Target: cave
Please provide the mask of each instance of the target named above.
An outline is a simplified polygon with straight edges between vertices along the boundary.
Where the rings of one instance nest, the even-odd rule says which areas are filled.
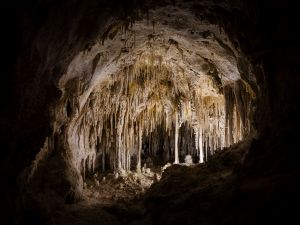
[[[84,0],[33,0],[28,2],[12,1],[5,5],[2,15],[3,31],[3,77],[1,117],[2,154],[0,158],[2,179],[1,189],[3,213],[0,224],[124,224],[200,224],[288,224],[296,221],[299,198],[298,128],[299,124],[299,36],[300,18],[296,8],[291,2],[219,0],[144,0]]]

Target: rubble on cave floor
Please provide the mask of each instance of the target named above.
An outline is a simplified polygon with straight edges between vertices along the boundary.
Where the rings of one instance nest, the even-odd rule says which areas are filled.
[[[57,210],[50,224],[76,224],[80,225],[87,224],[123,224],[123,220],[144,220],[148,220],[148,218],[144,218],[145,212],[146,214],[145,208],[141,201],[143,195],[151,185],[159,180],[164,169],[170,165],[163,167],[151,168],[145,168],[143,167],[140,173],[133,171],[119,171],[119,173],[104,173],[96,172],[87,176],[84,183],[83,196],[83,200],[75,204],[65,204],[62,210]],[[124,224],[128,224],[125,221]]]
[[[118,173],[105,173],[107,174],[96,173],[85,180],[83,193],[84,201],[91,203],[111,204],[117,201],[122,200],[132,200],[141,197],[145,192],[152,184],[160,179],[162,172],[161,168],[142,168],[142,171],[140,173],[133,171],[121,171]]]
[[[117,173],[106,173],[96,172],[87,177],[84,183],[83,188],[84,186],[83,193],[84,201],[90,204],[96,204],[100,203],[105,205],[114,203],[120,200],[121,201],[133,200],[139,198],[150,188],[152,184],[158,182],[161,178],[162,174],[168,167],[172,166],[171,162],[164,165],[165,166],[150,168],[142,167],[141,172],[139,173],[135,171],[128,171],[122,170]],[[187,154],[185,162],[176,165],[183,166],[190,166],[194,165],[191,160],[191,156]]]

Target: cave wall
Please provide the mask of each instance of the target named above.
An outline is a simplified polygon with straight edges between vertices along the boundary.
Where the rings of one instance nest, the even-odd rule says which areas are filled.
[[[28,168],[41,148],[45,145],[44,141],[47,136],[54,137],[46,146],[53,145],[56,151],[50,152],[47,157],[51,158],[46,165],[58,163],[55,167],[61,170],[47,172],[47,165],[36,176],[56,177],[66,172],[72,174],[65,176],[59,176],[61,180],[52,186],[52,181],[46,180],[49,184],[43,191],[55,190],[52,196],[63,196],[56,201],[64,202],[67,196],[73,201],[75,197],[68,195],[72,185],[71,177],[76,173],[71,169],[67,172],[63,168],[72,168],[66,164],[65,157],[67,157],[63,137],[67,129],[62,125],[69,119],[64,115],[64,120],[54,126],[50,122],[56,112],[50,111],[63,94],[57,89],[57,83],[61,75],[65,73],[68,65],[76,53],[84,49],[88,50],[95,39],[103,34],[106,20],[110,15],[116,15],[122,19],[126,13],[131,13],[136,6],[145,9],[145,5],[138,1],[127,1],[120,3],[116,1],[102,3],[97,1],[33,1],[22,3],[16,1],[9,4],[5,9],[2,21],[7,29],[4,49],[8,53],[4,62],[5,84],[0,93],[4,96],[1,114],[1,134],[4,145],[3,155],[1,159],[1,170],[6,184],[1,187],[4,199],[7,204],[7,219],[11,220],[11,212],[16,215],[14,223],[18,223],[27,218],[31,221],[37,210],[33,200],[33,194],[42,182],[26,188],[22,171]],[[272,1],[247,1],[243,2],[233,1],[228,1],[231,7],[225,9],[217,5],[208,9],[204,9],[199,5],[194,7],[201,17],[213,23],[220,24],[224,30],[253,66],[250,69],[244,59],[240,59],[239,66],[240,73],[247,79],[251,78],[250,74],[255,74],[259,89],[257,112],[254,116],[254,125],[259,132],[261,139],[269,140],[267,145],[278,143],[281,148],[277,150],[285,161],[278,168],[292,162],[289,167],[297,167],[294,146],[297,139],[297,129],[299,125],[299,108],[297,103],[299,98],[299,58],[298,53],[299,47],[298,36],[295,31],[299,24],[298,14],[289,2],[281,3],[276,3]],[[271,158],[265,168],[279,160],[271,150],[265,149],[265,153],[255,152],[249,156],[249,172],[260,153],[264,159]],[[51,205],[44,212],[51,212]],[[155,4],[166,4],[169,2],[163,1]],[[153,7],[153,3],[149,3],[147,7]],[[34,219],[39,222],[40,217]],[[29,192],[23,196],[23,192]]]
[[[44,208],[39,210],[34,207],[48,200],[35,195],[35,190],[43,185],[43,190],[50,193],[54,190],[52,201],[56,202],[65,202],[69,192],[72,188],[69,183],[77,183],[77,180],[72,180],[77,173],[65,170],[73,166],[66,165],[67,147],[63,136],[66,131],[65,127],[61,127],[65,121],[59,121],[57,126],[48,122],[55,119],[56,112],[52,111],[63,93],[57,89],[59,78],[66,70],[69,63],[78,52],[89,47],[90,43],[103,31],[105,21],[97,14],[106,15],[112,14],[96,1],[86,3],[78,1],[69,2],[49,1],[33,1],[25,3],[16,1],[5,5],[6,12],[2,19],[7,29],[6,43],[9,43],[6,50],[9,54],[5,68],[8,84],[2,92],[3,96],[9,95],[1,112],[1,135],[3,132],[5,150],[4,155],[1,159],[1,170],[8,185],[1,187],[7,212],[5,220],[18,224],[27,220],[39,223],[41,219],[39,215],[48,213],[52,206],[44,204]],[[36,174],[37,178],[31,184],[27,180],[29,166],[43,146],[47,136],[52,137],[46,147],[53,146],[54,151],[40,156],[49,158]],[[22,173],[26,167],[28,172]],[[53,172],[48,168],[56,168]],[[21,201],[21,195],[25,196]]]

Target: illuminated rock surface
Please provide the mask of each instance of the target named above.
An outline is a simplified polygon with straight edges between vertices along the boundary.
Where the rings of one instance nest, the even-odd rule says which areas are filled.
[[[4,224],[244,224],[268,224],[276,222],[287,224],[297,216],[291,205],[298,202],[299,178],[298,154],[294,145],[298,143],[299,111],[297,102],[299,98],[298,57],[299,44],[295,29],[299,24],[297,14],[288,3],[241,1],[176,1],[104,1],[99,0],[79,1],[31,1],[27,3],[11,2],[4,11],[5,31],[4,53],[6,57],[4,73],[8,74],[1,91],[4,109],[1,113],[1,133],[4,143],[1,165],[4,183],[1,188],[6,206]]]

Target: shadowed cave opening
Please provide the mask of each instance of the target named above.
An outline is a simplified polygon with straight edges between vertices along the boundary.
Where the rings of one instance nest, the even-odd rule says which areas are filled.
[[[290,206],[298,202],[299,173],[297,145],[299,82],[298,73],[299,69],[298,38],[294,31],[299,25],[298,15],[288,2],[279,4],[272,1],[217,1],[183,0],[141,1],[137,0],[115,1],[96,0],[80,1],[75,0],[45,1],[34,0],[27,3],[10,2],[3,16],[7,30],[5,50],[7,54],[4,70],[8,75],[8,85],[0,89],[4,96],[1,114],[1,135],[4,139],[3,156],[0,163],[5,184],[1,188],[6,206],[4,213],[4,223],[11,224],[235,224],[267,224],[277,222],[288,223],[296,218],[296,209]]]

